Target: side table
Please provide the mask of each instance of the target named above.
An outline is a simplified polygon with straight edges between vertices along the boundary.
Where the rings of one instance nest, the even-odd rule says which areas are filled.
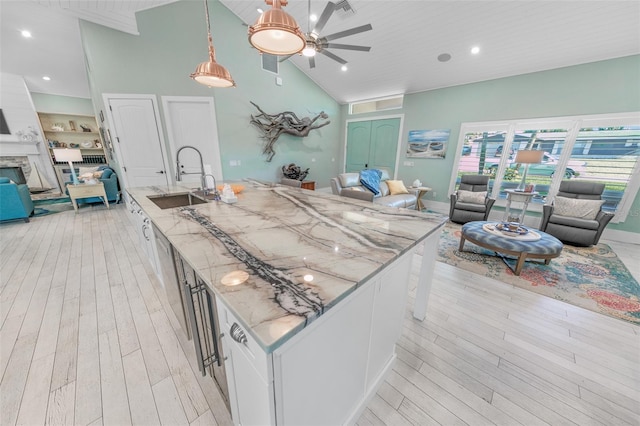
[[[104,187],[104,183],[100,182],[94,184],[68,184],[67,187],[70,199],[71,199],[76,214],[78,211],[77,199],[95,197],[100,197],[103,201],[107,208],[109,208],[109,205]]]
[[[523,223],[529,201],[539,192],[527,192],[508,189],[504,191],[507,193],[507,202],[503,219],[504,222],[516,222],[520,224]],[[521,209],[511,207],[512,202],[519,202],[523,203]]]
[[[416,192],[417,200],[416,206],[416,210],[420,211],[425,208],[425,205],[422,199],[426,194],[432,190],[432,188],[428,187],[409,187],[408,189]]]
[[[301,184],[301,188],[304,189],[311,190],[315,190],[315,181],[302,181]]]

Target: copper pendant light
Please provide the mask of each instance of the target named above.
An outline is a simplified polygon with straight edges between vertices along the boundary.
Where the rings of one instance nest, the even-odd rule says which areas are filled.
[[[306,45],[306,41],[303,33],[293,17],[282,10],[281,6],[287,6],[287,0],[265,0],[266,4],[272,5],[272,9],[265,12],[258,18],[254,25],[250,26],[248,32],[250,44],[261,52],[276,55],[290,55],[301,52]]]
[[[215,55],[210,28],[209,12],[208,7],[207,0],[204,0],[206,14],[206,18],[208,37],[209,57],[209,61],[199,64],[194,72],[189,76],[199,83],[211,87],[218,87],[223,88],[236,86],[234,81],[229,72],[226,68],[216,62]]]

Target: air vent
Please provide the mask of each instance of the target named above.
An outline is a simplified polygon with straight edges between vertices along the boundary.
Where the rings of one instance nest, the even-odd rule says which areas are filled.
[[[262,55],[261,53],[262,69],[266,71],[273,73],[277,75],[279,72],[279,67],[278,56],[270,54],[264,53]]]

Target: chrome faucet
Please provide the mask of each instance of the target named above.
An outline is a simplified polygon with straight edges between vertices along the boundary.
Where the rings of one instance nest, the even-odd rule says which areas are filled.
[[[194,147],[189,145],[185,145],[178,149],[176,156],[176,181],[182,181],[182,175],[189,174],[199,174],[197,173],[188,173],[180,170],[181,166],[180,161],[180,155],[181,151],[187,148],[193,149],[198,154],[200,162],[200,166],[201,170],[200,173],[201,187],[204,192],[206,189],[206,183],[205,172],[204,168],[203,157],[201,153],[198,149]],[[215,178],[214,181],[215,184]]]
[[[219,200],[220,198],[219,192],[217,188],[215,176],[212,174],[206,174],[205,173],[204,178],[206,184],[206,177],[208,176],[212,177],[213,181],[213,186],[212,191],[214,200]],[[203,192],[204,196],[208,196],[210,192],[209,193],[209,188],[205,187],[203,187]]]

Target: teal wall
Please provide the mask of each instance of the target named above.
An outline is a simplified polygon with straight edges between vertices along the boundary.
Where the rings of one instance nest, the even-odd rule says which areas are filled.
[[[461,123],[562,116],[640,111],[640,55],[627,57],[488,81],[405,95],[403,109],[386,112],[404,114],[404,124],[401,153],[407,150],[408,130],[431,129],[451,129],[449,152],[444,160],[411,158],[401,155],[398,178],[410,183],[417,178],[437,192],[436,201],[447,202],[451,174],[453,170]],[[640,198],[637,193],[629,215],[625,223],[608,225],[614,229],[640,233]],[[349,116],[347,107],[342,107],[343,120],[382,115],[386,113]],[[414,161],[414,167],[402,166],[404,160]]]
[[[31,95],[36,111],[39,112],[65,114],[88,115],[94,116],[94,109],[92,99],[55,95],[51,95],[40,93],[31,92]]]
[[[247,42],[247,27],[234,15],[217,1],[210,0],[209,5],[213,38],[217,61],[229,70],[237,84],[237,88],[211,89],[194,82],[189,76],[198,64],[208,59],[207,36],[203,2],[183,1],[137,13],[139,36],[131,35],[81,20],[81,32],[87,60],[91,94],[97,110],[104,109],[102,93],[157,95],[160,111],[162,107],[160,96],[214,96],[224,179],[239,179],[249,177],[275,181],[280,178],[282,165],[293,162],[302,167],[310,167],[309,180],[316,180],[319,186],[328,186],[329,178],[337,173],[338,162],[332,160],[338,156],[340,141],[340,105],[289,62],[279,64],[283,86],[275,85],[275,75],[262,70],[260,54]],[[323,111],[327,113],[332,124],[311,132],[307,138],[282,135],[275,144],[276,155],[269,164],[262,154],[263,142],[257,129],[249,123],[250,115],[259,113],[249,102],[257,103],[267,114],[293,110],[299,117],[312,117]],[[240,160],[241,167],[229,167],[230,160]]]

